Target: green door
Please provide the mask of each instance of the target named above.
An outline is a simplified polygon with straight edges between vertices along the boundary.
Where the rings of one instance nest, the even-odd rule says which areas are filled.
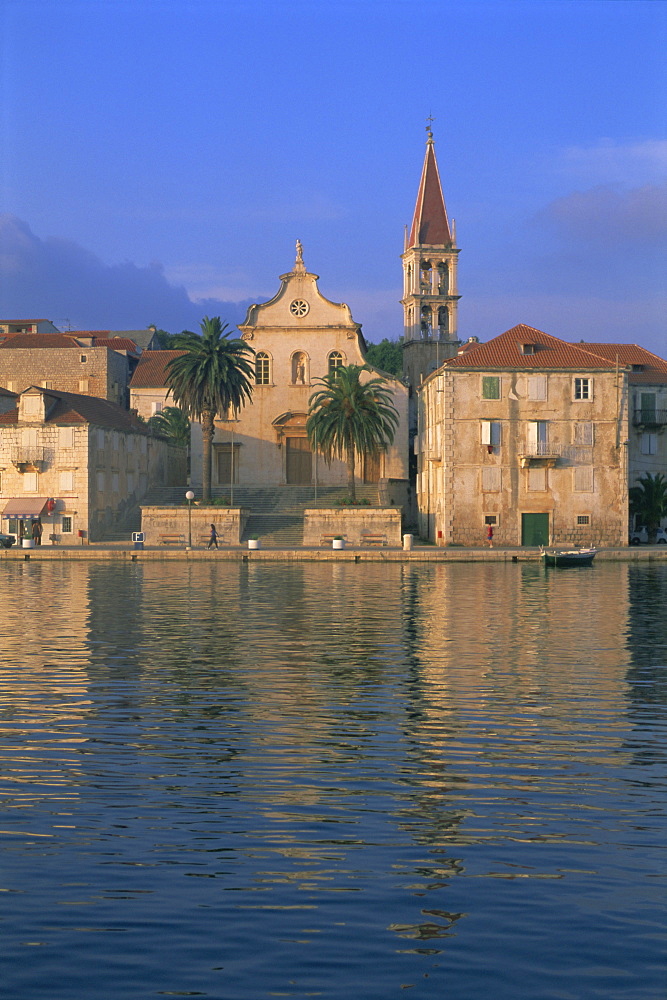
[[[522,545],[527,546],[545,546],[549,544],[549,513],[522,513]]]

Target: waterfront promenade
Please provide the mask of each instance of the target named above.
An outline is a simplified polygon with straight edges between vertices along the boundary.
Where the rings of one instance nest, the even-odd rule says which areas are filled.
[[[349,546],[342,550],[334,550],[329,547],[306,547],[284,548],[272,547],[250,550],[245,546],[221,546],[219,550],[194,547],[189,550],[181,545],[146,546],[142,549],[134,549],[132,542],[100,543],[65,546],[44,546],[28,549],[14,547],[0,550],[0,561],[51,561],[55,560],[137,562],[159,561],[196,562],[224,561],[237,562],[346,562],[357,563],[402,562],[409,563],[540,562],[540,549],[535,547],[439,547],[416,543],[410,552],[398,547],[359,547]],[[599,549],[595,562],[667,562],[667,545],[644,546]]]

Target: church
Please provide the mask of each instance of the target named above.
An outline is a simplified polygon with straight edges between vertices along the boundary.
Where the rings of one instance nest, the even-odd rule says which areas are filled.
[[[318,380],[342,365],[365,365],[366,347],[360,325],[355,322],[347,305],[330,301],[318,289],[318,275],[306,270],[301,242],[297,241],[294,267],[280,277],[280,289],[267,303],[252,305],[239,329],[241,336],[254,351],[254,381],[252,402],[238,411],[216,417],[213,447],[212,487],[217,491],[228,489],[230,485],[274,487],[285,486],[345,486],[348,477],[345,461],[335,459],[329,466],[311,450],[305,429],[310,397],[318,389]],[[358,455],[357,469],[360,483],[374,486],[393,481],[400,496],[406,496],[408,473],[408,390],[399,378],[371,369],[362,377],[369,379],[380,376],[387,380],[400,421],[393,444],[383,455]],[[192,479],[195,489],[201,481],[202,453],[201,427],[194,425],[192,447]]]

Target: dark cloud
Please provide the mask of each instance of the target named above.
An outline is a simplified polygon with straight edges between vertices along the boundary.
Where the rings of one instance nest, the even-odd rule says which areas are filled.
[[[11,215],[0,215],[0,314],[7,318],[48,318],[57,323],[67,318],[74,329],[126,329],[141,328],[151,323],[168,330],[197,329],[203,315],[220,315],[232,325],[242,321],[250,301],[236,303],[210,299],[193,303],[183,287],[168,282],[160,263],[141,268],[131,262],[109,265],[74,242],[54,237],[39,239],[25,222]]]
[[[667,186],[646,185],[632,190],[623,190],[610,186],[600,186],[584,191],[574,192],[552,202],[535,220],[539,223],[545,223],[564,238],[604,245],[615,250],[623,246],[655,247],[667,241]]]

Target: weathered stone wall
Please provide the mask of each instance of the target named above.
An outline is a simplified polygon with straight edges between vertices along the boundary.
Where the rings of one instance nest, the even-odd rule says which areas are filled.
[[[127,357],[106,347],[84,347],[66,348],[16,348],[6,347],[0,350],[0,386],[14,392],[22,392],[31,385],[44,386],[58,390],[108,399],[127,408],[129,398],[127,389],[129,377],[128,361]]]
[[[193,504],[191,509],[192,521],[192,547],[200,547],[208,543],[211,522],[215,525],[219,538],[219,544],[238,545],[250,512],[242,508],[223,508],[219,506],[209,506],[205,507],[200,504]],[[141,526],[146,535],[146,544],[153,545],[161,544],[161,535],[182,535],[186,545],[189,534],[188,506],[174,507],[141,506]]]
[[[318,546],[322,544],[330,544],[329,536],[343,536],[350,545],[367,544],[363,536],[385,536],[387,545],[398,546],[402,545],[401,524],[401,508],[336,507],[338,508],[306,509],[304,513],[304,546]]]

